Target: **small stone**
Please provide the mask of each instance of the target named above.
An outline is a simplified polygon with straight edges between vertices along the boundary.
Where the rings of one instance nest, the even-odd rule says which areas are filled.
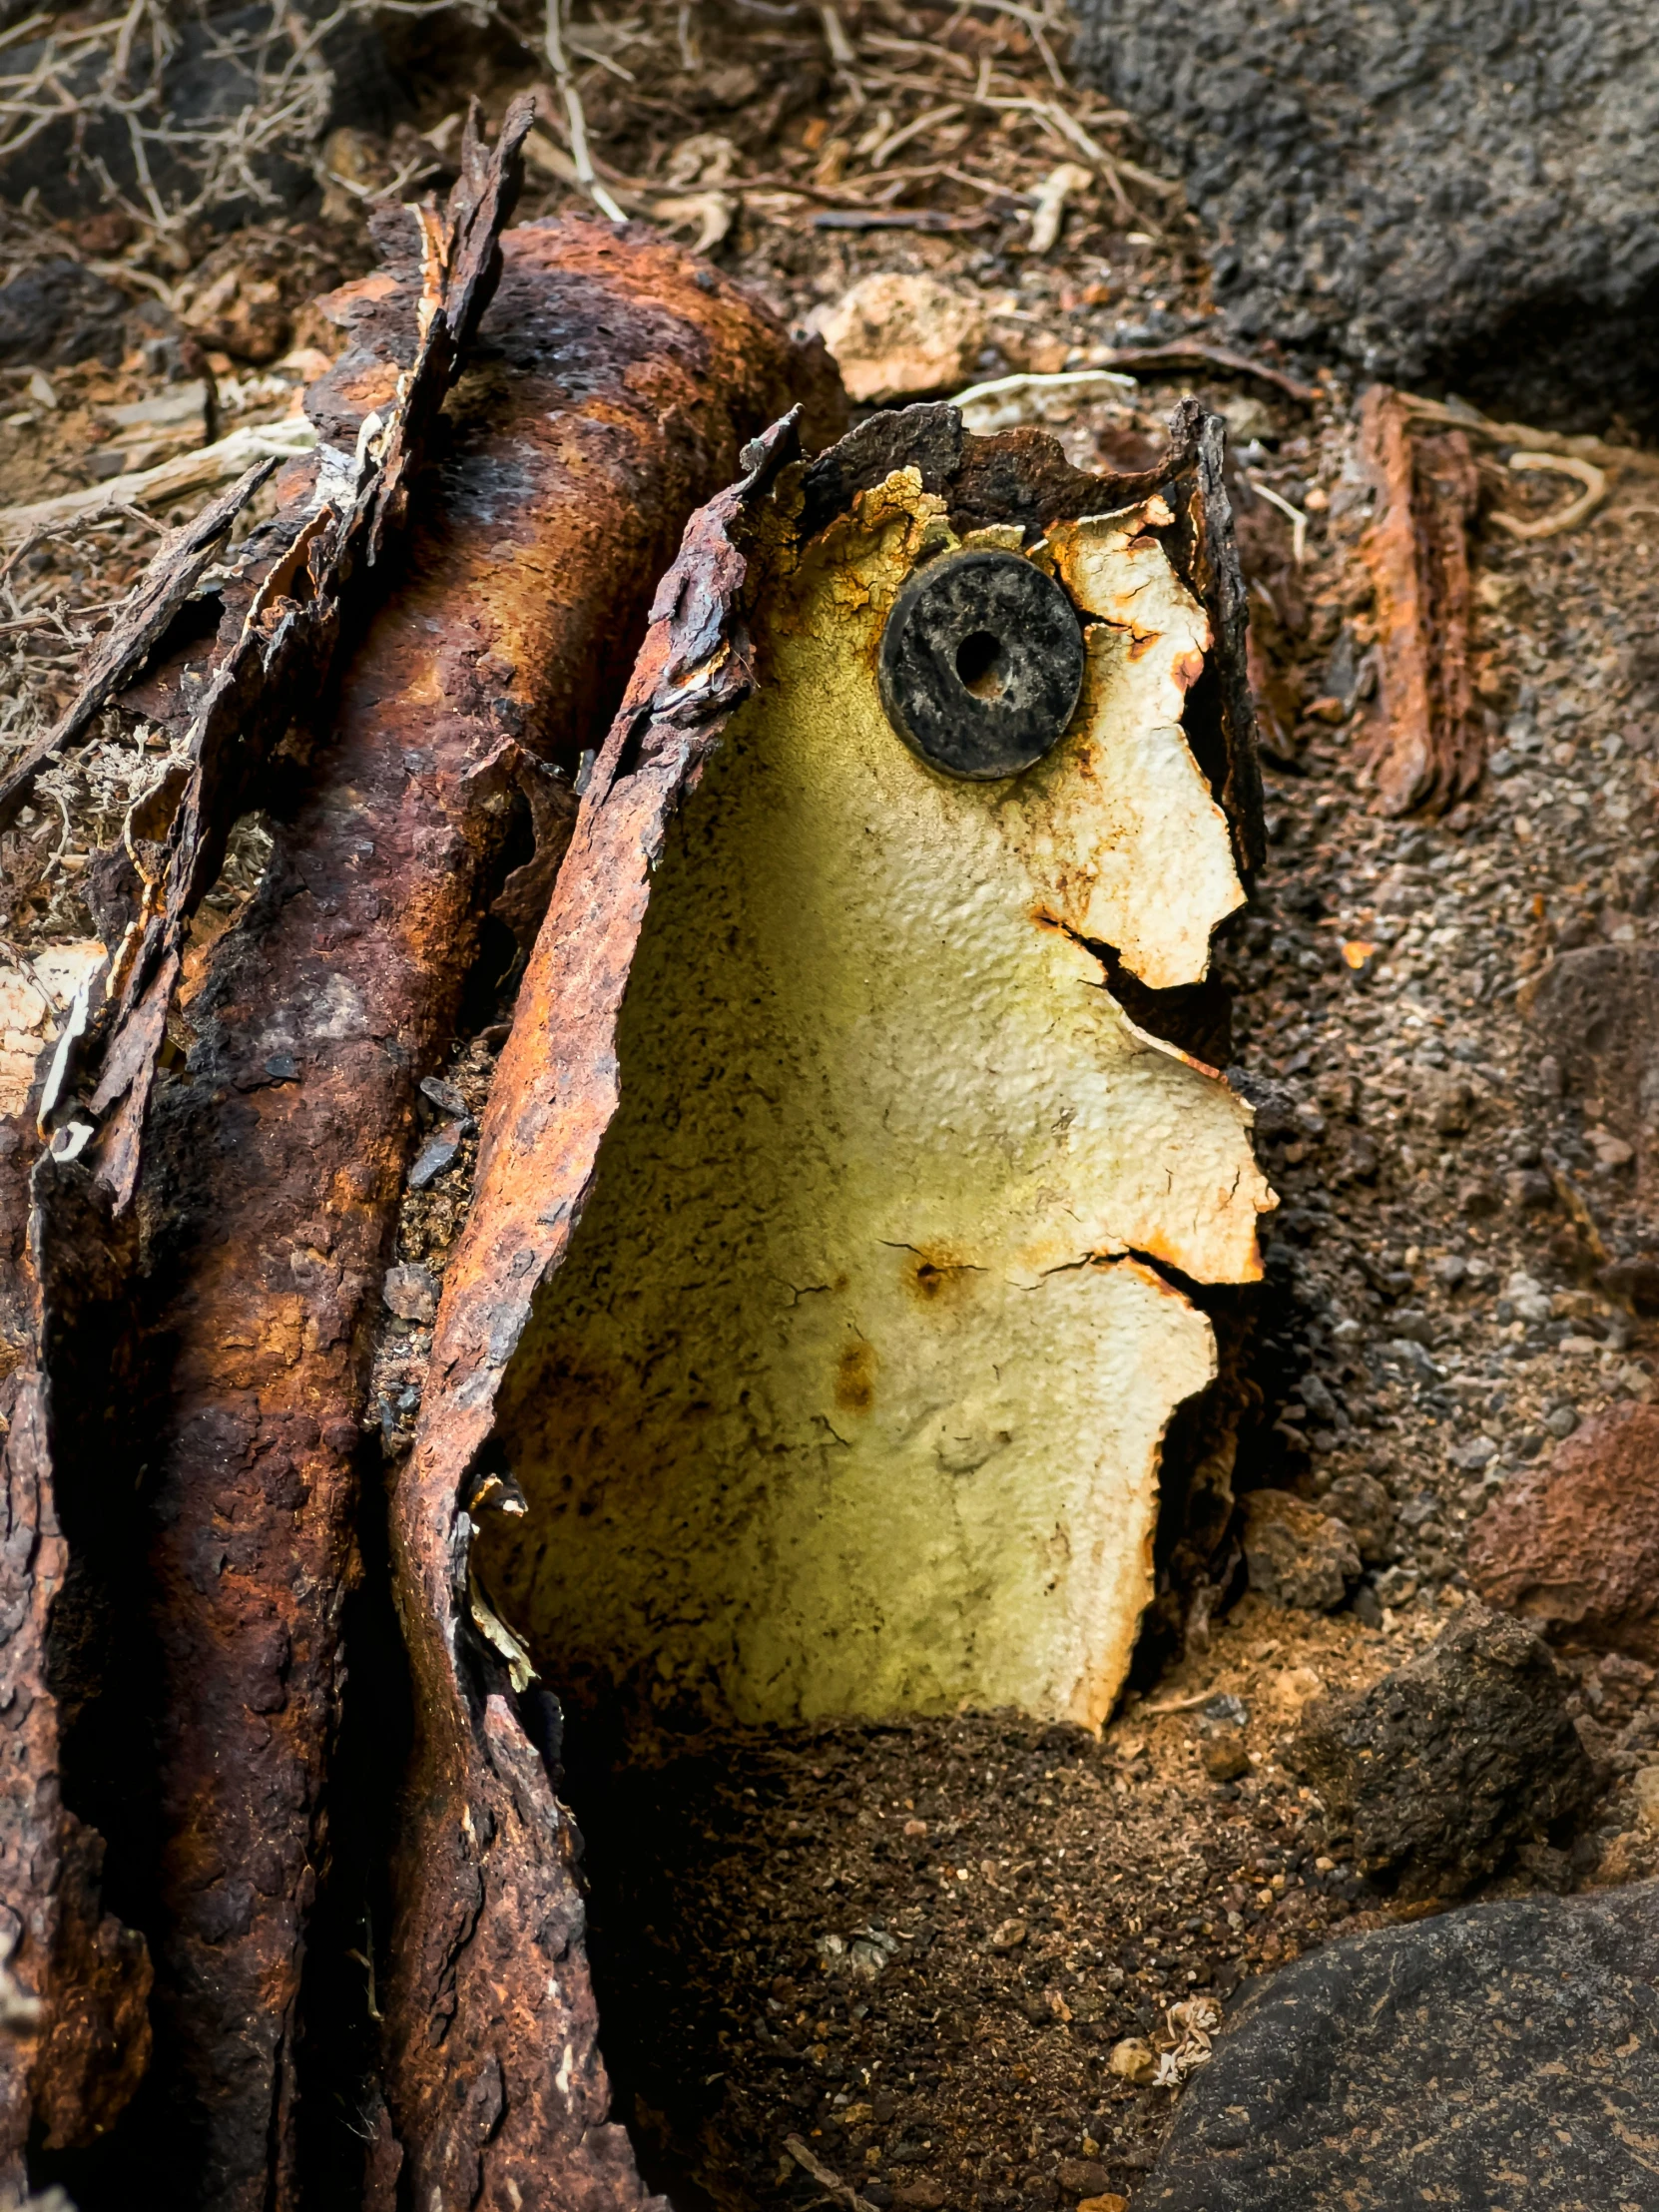
[[[1387,1490],[1374,1475],[1356,1469],[1338,1477],[1319,1502],[1320,1509],[1345,1524],[1355,1539],[1362,1561],[1369,1566],[1385,1562],[1394,1529],[1396,1508]]]
[[[1451,1464],[1466,1472],[1477,1473],[1497,1456],[1498,1446],[1490,1436],[1480,1434],[1451,1449],[1447,1454]]]
[[[453,1164],[465,1133],[465,1123],[452,1121],[434,1133],[422,1148],[409,1172],[408,1187],[413,1190],[424,1189]]]
[[[1083,2158],[1063,2158],[1058,2164],[1057,2177],[1060,2188],[1068,2195],[1084,2199],[1099,2197],[1108,2189],[1111,2175],[1104,2166],[1095,2161]]]
[[[1630,1779],[1630,1786],[1641,1822],[1647,1827],[1659,1829],[1659,1765],[1637,1769]]]
[[[1469,1127],[1473,1102],[1470,1087],[1463,1078],[1447,1070],[1425,1068],[1416,1071],[1414,1112],[1417,1120],[1438,1135],[1452,1137],[1462,1136]]]
[[[992,1934],[991,1944],[993,1949],[1004,1952],[1016,1948],[1026,1940],[1028,1930],[1027,1924],[1023,1919],[1011,1918],[1000,1923]]]
[[[1553,1408],[1543,1416],[1543,1425],[1557,1440],[1563,1440],[1574,1432],[1579,1425],[1579,1415],[1576,1408],[1569,1404],[1562,1404]]]
[[[912,2208],[912,2212],[936,2212],[947,2203],[947,2193],[940,2182],[928,2175],[918,2175],[894,2188],[893,2200],[897,2205]]]
[[[1129,2200],[1121,2195],[1109,2192],[1080,2201],[1077,2212],[1129,2212]]]
[[[864,277],[831,306],[817,315],[817,326],[840,371],[847,392],[857,403],[876,402],[949,390],[963,383],[970,363],[983,345],[986,324],[980,301],[930,276],[880,273]]]
[[[1245,1515],[1244,1544],[1250,1587],[1283,1603],[1315,1610],[1330,1610],[1344,1603],[1349,1582],[1358,1579],[1363,1565],[1354,1537],[1344,1523],[1286,1491],[1262,1490],[1248,1493],[1243,1502]]]
[[[1595,1647],[1620,1649],[1650,1663],[1659,1662],[1659,1406],[1637,1403],[1609,1409],[1584,1420],[1556,1448],[1546,1466],[1524,1472],[1509,1483],[1471,1530],[1467,1562],[1471,1580],[1484,1598],[1524,1617],[1544,1633]]]
[[[1364,1874],[1390,1878],[1402,1898],[1456,1895],[1559,1820],[1581,1813],[1595,1797],[1595,1774],[1565,1705],[1570,1684],[1557,1670],[1546,1646],[1522,1624],[1470,1599],[1427,1649],[1363,1692],[1325,1697],[1308,1706],[1283,1757],[1322,1796],[1330,1832],[1352,1836],[1354,1857]]]
[[[1200,1748],[1201,1761],[1208,1776],[1217,1783],[1224,1784],[1237,1780],[1250,1770],[1250,1761],[1244,1741],[1237,1733],[1227,1732],[1210,1736],[1203,1741]]]
[[[429,1324],[435,1319],[439,1293],[438,1281],[426,1268],[416,1265],[398,1264],[387,1271],[382,1290],[383,1304],[396,1318],[415,1324]]]
[[[1372,1629],[1381,1629],[1382,1625],[1382,1610],[1381,1601],[1375,1586],[1363,1582],[1352,1600],[1352,1610],[1363,1626]]]
[[[426,1076],[419,1085],[420,1093],[452,1119],[464,1120],[468,1113],[465,1100],[455,1084],[438,1076]]]
[[[1108,2058],[1108,2069],[1118,2077],[1137,2084],[1149,2081],[1156,2070],[1156,2058],[1149,2044],[1142,2038],[1128,2037],[1115,2044]]]

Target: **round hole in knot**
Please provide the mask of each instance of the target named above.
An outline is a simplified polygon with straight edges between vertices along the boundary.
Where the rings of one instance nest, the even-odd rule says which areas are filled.
[[[1004,689],[1006,678],[1001,640],[989,631],[981,629],[971,632],[960,641],[955,654],[956,673],[966,689],[976,697],[987,700],[999,697]]]

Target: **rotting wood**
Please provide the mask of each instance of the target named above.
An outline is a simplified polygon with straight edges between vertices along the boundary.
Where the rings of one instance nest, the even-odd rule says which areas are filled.
[[[1441,812],[1474,790],[1484,769],[1484,739],[1474,704],[1471,658],[1472,604],[1470,538],[1479,503],[1478,477],[1466,430],[1448,424],[1419,432],[1414,404],[1386,386],[1372,386],[1361,404],[1361,454],[1374,486],[1377,508],[1359,549],[1375,589],[1375,628],[1380,662],[1379,725],[1368,739],[1365,770],[1382,813]]]
[[[872,520],[886,499],[893,529],[925,539],[927,515],[1007,547],[1050,525],[1058,558],[1164,565],[1190,588],[1206,571],[1209,639],[1236,640],[1242,603],[1219,479],[1219,427],[1183,408],[1170,461],[1148,481],[1096,479],[1069,468],[1052,442],[1028,432],[966,439],[954,409],[933,405],[875,417],[802,473],[787,422],[750,452],[751,475],[697,518],[662,589],[631,689],[598,762],[521,995],[488,1110],[473,1210],[446,1274],[420,1430],[393,1508],[397,1574],[422,1730],[406,1801],[393,1939],[394,2107],[448,2115],[416,2132],[443,2155],[414,2168],[415,2193],[529,2203],[605,2109],[591,2027],[575,2032],[549,2001],[549,1968],[566,1977],[581,1954],[581,1913],[568,1826],[532,1744],[544,1731],[523,1658],[480,1592],[470,1555],[490,1497],[512,1492],[508,1372],[605,1180],[600,1143],[616,1125],[625,1001],[652,901],[675,867],[676,841],[711,837],[710,795],[730,806],[721,750],[756,687],[756,654],[767,653],[769,690],[782,679],[754,582],[767,529],[819,548],[857,510]],[[1256,783],[1243,675],[1200,688],[1184,647],[1175,660],[1209,731],[1190,733],[1224,855],[1257,849],[1258,825],[1225,821],[1210,796],[1230,786],[1247,807]],[[1255,1206],[1269,1202],[1242,1145],[1245,1118],[1214,1075],[1175,1054],[1167,1062],[1201,1123],[1209,1100],[1236,1144],[1221,1181],[1237,1195],[1236,1219],[1213,1222],[1221,1271],[1251,1273]],[[827,731],[844,725],[848,692],[873,689],[865,575],[847,573],[840,603],[852,649],[838,655],[833,621],[823,638],[827,659],[799,696],[823,704]],[[1185,1362],[1174,1394],[1201,1387],[1209,1371],[1202,1318],[1111,1233],[1128,1293],[1164,1307]],[[1099,987],[1102,963],[1071,936],[1069,907],[1046,933],[1079,994]],[[1123,1658],[1123,1621],[1114,1615],[1098,1674],[1072,1669],[1092,1715]],[[1209,948],[1144,947],[1150,960],[1202,965]],[[843,1414],[856,1419],[862,1373],[853,1359]],[[766,1274],[765,1261],[747,1250],[726,1272]],[[1200,1272],[1212,1263],[1194,1247],[1168,1256]],[[672,1395],[684,1363],[678,1354],[661,1371]],[[960,1642],[960,1624],[939,1623],[940,1643]],[[936,886],[939,852],[916,862]],[[488,2114],[477,2117],[478,2082],[489,2083]],[[535,1947],[524,1942],[531,1925],[551,1931]],[[1131,1536],[1126,1580],[1140,1572]],[[621,2185],[604,2202],[637,2202]],[[897,770],[907,757],[887,732]]]
[[[138,2149],[190,2204],[292,2204],[299,2193],[295,2081],[307,1909],[328,1855],[326,1770],[340,1695],[339,1613],[351,1578],[365,1369],[390,1230],[414,1132],[412,1092],[449,1033],[524,785],[544,833],[566,827],[548,780],[601,731],[685,515],[734,469],[739,439],[804,391],[832,435],[838,398],[821,348],[804,356],[766,313],[681,252],[575,222],[507,235],[504,276],[473,371],[450,402],[450,451],[415,535],[411,571],[352,659],[304,801],[276,830],[276,849],[254,908],[194,966],[188,1004],[171,998],[172,1033],[190,1045],[183,1079],[164,1080],[147,1119],[141,1201],[111,1233],[88,1161],[50,1162],[57,1223],[85,1222],[93,1248],[141,1217],[150,1275],[138,1333],[167,1342],[172,1363],[146,1436],[146,1570],[135,1615],[160,1657],[154,1724],[163,1833],[154,1933],[164,2053]],[[308,402],[323,438],[321,478],[406,371],[424,291],[416,266],[333,296],[355,342]],[[77,1366],[87,1298],[64,1285],[54,1388],[102,1403],[98,1377]],[[127,696],[131,710],[176,726],[190,722],[188,662],[172,664]],[[496,901],[515,928],[532,928],[550,857],[547,839]],[[225,594],[232,631],[243,601],[271,598],[257,549]],[[282,486],[289,516],[304,516],[319,488],[304,467]],[[383,2117],[368,2169],[375,2187],[401,2153]],[[286,713],[311,706],[287,678]]]

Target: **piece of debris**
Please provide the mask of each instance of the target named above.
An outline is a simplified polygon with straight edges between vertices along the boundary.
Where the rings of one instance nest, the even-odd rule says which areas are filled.
[[[1119,2078],[1137,2084],[1150,2083],[1157,2069],[1157,2055],[1145,2038],[1129,2037],[1122,2039],[1113,2046],[1108,2058],[1108,2066],[1111,2073]]]
[[[1475,1586],[1488,1601],[1520,1615],[1546,1636],[1596,1648],[1621,1650],[1659,1664],[1659,1405],[1633,1404],[1596,1413],[1569,1432],[1545,1465],[1519,1474],[1489,1503],[1470,1531],[1467,1568]]]
[[[1401,395],[1380,384],[1366,393],[1361,415],[1361,456],[1375,492],[1374,517],[1358,548],[1376,593],[1374,625],[1381,673],[1378,728],[1369,742],[1368,770],[1383,812],[1398,816],[1424,807],[1443,812],[1479,782],[1485,751],[1472,690],[1470,533],[1478,502],[1478,483],[1468,436],[1462,428],[1426,425]]]
[[[1551,2212],[1582,2206],[1646,2205],[1653,2198],[1647,2120],[1659,2104],[1659,2042],[1653,2031],[1653,1986],[1659,1979],[1659,1885],[1647,1883],[1618,1896],[1560,1899],[1545,1897],[1482,1905],[1333,1942],[1255,1984],[1182,2098],[1168,2142],[1138,2201],[1162,2212],[1294,2212],[1340,2204],[1351,2212],[1416,2212],[1426,2201],[1469,2206],[1491,2201],[1494,2175],[1525,2175],[1516,2203]]]
[[[435,1317],[440,1286],[429,1270],[416,1266],[399,1264],[388,1270],[382,1288],[382,1300],[386,1308],[395,1318],[427,1326]]]
[[[1587,1808],[1595,1793],[1595,1773],[1566,1708],[1568,1688],[1544,1644],[1523,1624],[1470,1599],[1427,1649],[1362,1694],[1323,1696],[1306,1707],[1284,1758],[1320,1792],[1332,1836],[1350,1836],[1356,1865],[1406,1897],[1454,1896],[1499,1867],[1512,1849]]]

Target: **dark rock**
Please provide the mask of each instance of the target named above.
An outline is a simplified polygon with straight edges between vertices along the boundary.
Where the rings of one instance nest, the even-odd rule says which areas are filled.
[[[1624,406],[1651,421],[1658,410],[1650,366],[1659,337],[1659,229],[1649,148],[1659,127],[1659,68],[1644,17],[1613,0],[1583,0],[1571,10],[1517,8],[1507,0],[1386,0],[1362,10],[1339,0],[1301,0],[1268,10],[1243,0],[1079,0],[1087,64],[1113,98],[1139,116],[1183,169],[1191,201],[1219,237],[1213,260],[1216,296],[1247,339],[1334,347],[1368,371],[1410,383],[1440,373],[1467,395],[1533,421],[1561,408],[1560,383],[1597,427]]]
[[[442,1077],[430,1075],[422,1079],[419,1088],[422,1095],[451,1119],[462,1120],[467,1119],[467,1108],[464,1098],[456,1085]]]
[[[1595,1774],[1565,1705],[1571,1688],[1542,1642],[1523,1625],[1471,1599],[1427,1649],[1363,1692],[1323,1697],[1308,1705],[1284,1757],[1322,1796],[1330,1835],[1350,1837],[1354,1859],[1364,1873],[1396,1887],[1402,1897],[1451,1896],[1493,1872],[1517,1845],[1536,1840],[1553,1825],[1583,1812],[1595,1796]]]
[[[1655,2205],[1651,2123],[1659,2098],[1659,1885],[1648,1884],[1601,1898],[1535,1898],[1480,1906],[1335,1942],[1284,1968],[1244,2000],[1216,2042],[1214,2058],[1187,2086],[1158,2166],[1137,2204],[1164,2212],[1414,2212],[1430,2205],[1549,2212]]]
[[[408,1174],[408,1187],[413,1190],[424,1189],[453,1164],[470,1123],[466,1121],[455,1121],[444,1125],[429,1138],[418,1155]]]
[[[1320,1510],[1339,1519],[1353,1535],[1363,1563],[1376,1566],[1386,1562],[1395,1522],[1395,1505],[1387,1490],[1375,1476],[1358,1470],[1338,1476],[1318,1502]]]
[[[1255,1134],[1263,1143],[1294,1139],[1300,1132],[1296,1095],[1288,1086],[1241,1066],[1232,1066],[1227,1071],[1228,1081],[1253,1109]]]
[[[1477,1589],[1491,1602],[1522,1615],[1546,1635],[1626,1651],[1650,1663],[1659,1662],[1659,1404],[1615,1408],[1586,1419],[1556,1448],[1547,1464],[1510,1482],[1471,1528],[1467,1569]]]
[[[1353,1537],[1343,1523],[1292,1494],[1274,1489],[1249,1492],[1242,1501],[1245,1518],[1244,1547],[1250,1586],[1286,1604],[1328,1611],[1343,1603],[1349,1583],[1361,1575],[1361,1558]]]
[[[118,365],[126,346],[126,317],[131,303],[124,292],[67,257],[57,257],[26,268],[0,290],[0,363],[33,366],[69,365],[95,358],[108,368]]]
[[[1639,1194],[1651,1195],[1659,1165],[1659,1127],[1654,1120],[1650,1073],[1659,1032],[1659,946],[1602,944],[1565,953],[1552,961],[1518,996],[1540,1042],[1547,1041],[1566,1094],[1600,1098],[1606,1129],[1633,1146]]]

